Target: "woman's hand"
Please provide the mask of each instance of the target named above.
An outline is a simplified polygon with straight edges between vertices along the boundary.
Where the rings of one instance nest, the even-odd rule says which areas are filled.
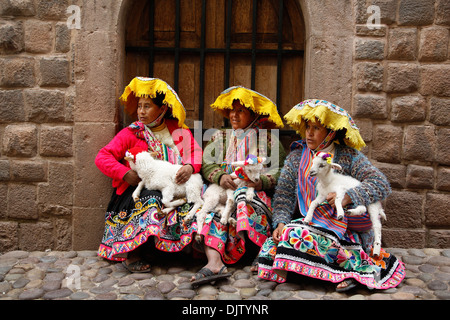
[[[178,171],[175,177],[175,183],[178,184],[182,184],[188,181],[194,171],[194,168],[189,164],[185,165],[183,165]]]
[[[277,244],[278,244],[280,240],[282,233],[283,229],[285,225],[284,223],[279,223],[277,227],[274,231],[272,235],[273,239],[276,245]]]
[[[335,207],[335,205],[336,193],[333,192],[328,194],[326,199],[331,206],[334,207]],[[345,195],[342,201],[342,206],[344,207],[349,204],[352,203],[351,197],[347,195],[349,194],[345,194]]]
[[[136,171],[132,170],[130,170],[124,175],[123,180],[126,182],[130,185],[133,186],[137,186],[141,180]]]
[[[253,187],[256,191],[261,191],[263,186],[261,178],[260,180],[257,181],[259,182],[254,183],[256,182],[251,182],[247,183],[248,188],[249,187]]]
[[[227,189],[235,190],[237,189],[237,185],[234,182],[231,176],[227,174],[220,176],[220,180],[219,183],[222,188]]]

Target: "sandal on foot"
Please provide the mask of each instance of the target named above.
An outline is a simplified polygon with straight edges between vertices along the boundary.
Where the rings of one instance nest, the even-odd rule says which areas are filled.
[[[194,287],[198,286],[202,284],[209,283],[217,280],[226,278],[231,276],[231,273],[226,272],[226,266],[223,266],[218,273],[214,273],[209,269],[205,267],[199,270],[195,275],[195,280],[191,283]]]
[[[129,272],[134,273],[145,273],[150,272],[151,268],[149,263],[143,260],[140,260],[127,264],[126,261],[123,261],[122,264]],[[146,268],[142,268],[145,266],[150,266]]]
[[[259,259],[258,255],[253,261],[251,265],[250,270],[253,273],[257,273],[258,271],[258,257]]]
[[[348,291],[356,287],[357,283],[354,279],[347,279],[341,282],[342,283],[346,283],[347,285],[341,288],[336,287],[336,292],[338,292],[340,293]]]

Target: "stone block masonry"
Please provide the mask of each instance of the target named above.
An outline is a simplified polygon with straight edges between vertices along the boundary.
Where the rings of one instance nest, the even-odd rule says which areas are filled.
[[[135,14],[130,9],[132,0],[101,0],[93,1],[71,0],[0,0],[0,209],[0,253],[13,250],[96,250],[102,235],[105,210],[112,192],[110,179],[101,174],[94,164],[95,155],[117,132],[121,111],[118,99],[124,87],[125,52],[126,16]],[[383,247],[450,247],[450,119],[450,2],[446,0],[285,0],[298,2],[303,11],[306,32],[305,36],[304,97],[325,99],[340,105],[351,113],[360,128],[367,146],[363,151],[376,166],[387,175],[394,193],[384,202],[388,219],[383,228]],[[81,8],[81,29],[69,29],[67,9],[72,4]],[[380,7],[380,24],[370,29],[367,23],[371,14],[366,11],[371,4]]]
[[[0,185],[0,202],[2,210],[0,214],[0,252],[19,249],[32,250],[60,249],[65,250],[72,250],[72,225],[74,169],[74,157],[72,103],[75,86],[71,75],[73,67],[73,34],[66,25],[68,1],[59,1],[25,0],[17,1],[1,0],[0,5]]]
[[[386,202],[386,212],[389,220],[384,224],[384,242],[392,246],[433,246],[446,247],[450,245],[449,216],[450,196],[448,184],[445,180],[449,178],[449,150],[450,142],[448,114],[450,106],[450,59],[449,42],[450,22],[449,18],[450,2],[443,0],[426,0],[422,1],[408,0],[356,0],[355,5],[357,35],[355,41],[354,97],[352,111],[357,123],[371,121],[373,126],[373,139],[369,142],[365,152],[378,168],[386,174],[393,188],[393,192]],[[369,32],[365,24],[369,15],[365,9],[370,5],[380,6],[381,22],[378,28]]]

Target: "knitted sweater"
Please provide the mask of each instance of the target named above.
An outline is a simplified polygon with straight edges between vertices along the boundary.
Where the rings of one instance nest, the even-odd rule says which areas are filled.
[[[211,138],[204,150],[204,153],[201,172],[203,177],[209,182],[219,184],[221,176],[228,174],[221,166],[221,162],[226,160],[225,156],[228,145],[227,142],[225,130],[220,130]],[[266,191],[274,190],[281,171],[286,155],[285,151],[281,143],[277,139],[276,141],[272,140],[272,136],[268,130],[267,132],[267,156],[271,161],[269,170],[261,175],[262,185],[262,189]],[[272,156],[271,152],[275,143],[278,144],[278,156]],[[207,160],[207,156],[211,157],[209,161]],[[215,159],[211,164],[211,158]],[[219,154],[215,154],[217,150]]]
[[[346,175],[350,175],[363,183],[359,186],[348,190],[347,193],[355,205],[366,205],[385,199],[391,192],[391,187],[386,177],[382,172],[372,165],[366,156],[362,153],[350,147],[335,144],[335,153],[333,162],[340,164],[343,170],[340,172]],[[291,151],[286,160],[280,175],[273,200],[273,227],[276,228],[279,223],[289,224],[297,205],[297,197],[298,173],[302,150],[302,146]]]

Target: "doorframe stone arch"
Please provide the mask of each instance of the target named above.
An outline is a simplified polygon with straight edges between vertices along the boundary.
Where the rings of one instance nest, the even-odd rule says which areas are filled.
[[[112,193],[111,179],[103,175],[96,167],[94,161],[98,151],[114,137],[118,129],[119,97],[124,86],[122,78],[124,67],[124,46],[125,18],[132,0],[113,1],[105,0],[97,1],[81,0],[76,4],[81,7],[82,17],[80,30],[72,30],[73,46],[72,75],[75,85],[73,114],[74,118],[74,163],[75,167],[72,224],[72,250],[96,250],[100,243],[104,228],[104,215]]]
[[[305,75],[304,95],[305,99],[310,98],[318,98],[330,101],[339,105],[351,113],[352,102],[353,52],[354,32],[353,1],[318,1],[298,0],[301,7],[305,24],[305,53],[304,57],[305,65]],[[324,82],[323,79],[328,79],[328,82]]]
[[[79,4],[83,13],[81,30],[73,30],[73,67],[72,76],[75,83],[74,102],[74,163],[75,167],[72,224],[72,250],[97,250],[104,228],[104,214],[112,192],[111,181],[96,168],[94,161],[97,152],[112,139],[119,128],[119,117],[120,107],[118,99],[125,85],[123,81],[125,46],[125,22],[132,0],[111,1],[107,0],[94,1],[80,0]],[[305,63],[304,72],[304,97],[330,100],[350,111],[352,91],[353,29],[353,1],[335,3],[334,0],[320,1],[297,0],[301,8],[305,24],[306,38],[304,59]],[[321,79],[334,79],[325,83]],[[85,14],[85,12],[95,12],[95,14]]]

